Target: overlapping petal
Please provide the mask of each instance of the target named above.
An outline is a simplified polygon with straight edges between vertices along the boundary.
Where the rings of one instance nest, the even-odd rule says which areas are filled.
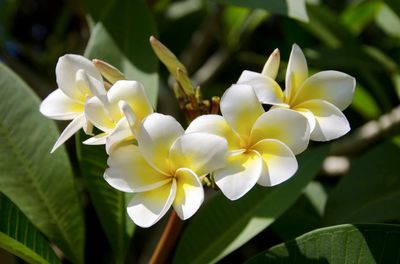
[[[295,154],[299,154],[307,148],[309,142],[310,130],[307,119],[301,114],[289,109],[277,108],[269,111],[260,116],[255,123],[251,132],[251,141],[253,145],[263,139],[276,139],[281,141],[287,145]]]
[[[231,156],[228,157],[226,167],[223,168],[214,172],[214,178],[217,185],[221,190],[226,197],[231,200],[236,200],[240,198],[248,192],[257,182],[261,176],[263,172],[264,162],[260,155],[255,151],[250,150],[240,154]]]
[[[304,55],[302,51],[298,45],[294,44],[292,47],[292,50],[289,59],[286,74],[286,81],[285,79],[286,88],[284,92],[287,99],[288,98],[293,98],[296,94],[305,80],[307,79],[308,75],[308,69],[306,60]]]
[[[83,103],[73,100],[64,94],[60,89],[56,89],[44,99],[40,106],[40,112],[47,117],[58,120],[70,120],[82,114],[84,108]]]
[[[137,146],[131,144],[118,147],[110,155],[107,161],[109,167],[104,174],[104,179],[113,187],[121,191],[128,192],[142,192],[151,190],[159,187],[169,183],[172,179],[153,169],[144,159]]]
[[[84,101],[86,94],[78,87],[76,82],[77,72],[80,70],[84,70],[86,74],[101,82],[103,81],[101,75],[95,67],[93,63],[85,57],[78,55],[71,54],[67,54],[59,58],[56,67],[56,80],[59,88],[68,96],[73,99],[80,101]]]
[[[174,179],[170,184],[166,184],[158,188],[145,192],[137,193],[130,202],[127,209],[128,214],[135,224],[142,227],[147,227],[151,226],[161,219],[167,212],[171,206],[175,198],[177,185]]]
[[[126,117],[124,117],[119,120],[114,129],[114,130],[111,131],[106,139],[106,151],[107,153],[111,153],[119,144],[126,142],[128,142],[134,139],[130,125],[128,122]]]
[[[261,140],[251,148],[255,150],[260,154],[264,161],[265,165],[263,173],[259,179],[258,183],[263,186],[273,186],[281,183],[287,180],[294,175],[298,167],[296,159],[292,151],[286,145],[279,141],[274,139],[267,139],[265,140]]]
[[[202,115],[193,120],[185,131],[186,134],[190,133],[199,132],[203,132],[212,134],[223,137],[227,140],[229,150],[234,150],[240,148],[240,139],[238,135],[231,129],[226,121],[222,116],[218,115]]]
[[[204,199],[204,192],[203,187],[198,177],[191,169],[182,168],[177,170],[175,174],[177,185],[177,189],[175,199],[173,203],[173,206],[178,216],[183,220],[190,218],[200,207]]]
[[[323,71],[315,74],[306,80],[293,100],[293,104],[294,106],[303,102],[314,99],[319,99],[327,101],[339,108],[341,111],[348,107],[351,103],[353,96],[355,88],[355,79],[351,76],[347,74],[337,71]]]
[[[222,114],[229,125],[229,126],[245,140],[248,140],[253,124],[264,111],[252,87],[248,85],[238,84],[234,84],[226,91],[221,100],[220,106]]]
[[[88,100],[87,101],[85,105],[85,114],[88,120],[95,126],[101,130],[105,132],[110,132],[114,129],[115,125],[115,120],[112,119],[112,116],[104,105],[98,97],[93,97]]]
[[[227,144],[226,139],[222,138],[222,137],[207,133],[191,133],[183,135],[176,140],[174,142],[169,151],[169,157],[173,170],[177,170],[180,168],[189,168],[196,174],[199,176],[205,175],[217,169],[222,168],[225,164],[225,160],[227,152]]]
[[[108,92],[108,97],[110,104],[116,107],[118,106],[118,102],[122,100],[126,102],[131,108],[135,114],[138,120],[141,120],[153,112],[153,109],[151,104],[145,93],[144,88],[142,84],[136,81],[126,80],[122,80],[116,82]]]
[[[282,90],[278,83],[277,83],[271,78],[267,76],[261,75],[263,74],[245,70],[241,75],[237,83],[239,84],[243,84],[252,86],[256,94],[259,101],[265,104],[278,105],[286,105],[284,102],[284,95]]]
[[[342,136],[350,130],[350,126],[348,121],[344,115],[337,107],[330,103],[326,101],[320,100],[310,100],[298,105],[298,107],[307,109],[312,112],[315,118],[316,122],[315,127],[311,134],[311,139],[317,141],[328,141]]]
[[[176,139],[184,133],[184,129],[182,127],[173,117],[157,113],[153,113],[144,119],[139,129],[137,137],[139,147],[145,159],[156,169],[168,175],[170,173],[169,158],[169,152],[172,145]]]

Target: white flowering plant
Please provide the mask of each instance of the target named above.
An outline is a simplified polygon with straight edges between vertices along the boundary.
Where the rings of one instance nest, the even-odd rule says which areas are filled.
[[[15,91],[6,91],[3,96],[9,99],[3,106],[19,108],[13,115],[1,117],[0,138],[11,154],[2,154],[1,167],[5,172],[0,181],[0,247],[30,263],[126,263],[131,262],[168,263],[230,263],[234,262],[263,263],[286,261],[293,263],[310,263],[314,261],[373,263],[383,259],[382,263],[395,263],[400,237],[397,191],[398,180],[392,177],[400,151],[394,138],[364,155],[360,154],[378,141],[382,134],[396,135],[396,126],[400,121],[397,108],[374,123],[359,124],[355,133],[351,131],[354,112],[347,110],[354,100],[360,113],[368,115],[370,108],[365,90],[351,74],[340,71],[341,67],[314,67],[315,54],[295,43],[282,47],[282,63],[280,47],[272,47],[269,56],[257,57],[258,69],[245,63],[214,91],[208,88],[216,71],[242,48],[241,37],[256,36],[253,26],[260,27],[269,21],[265,11],[236,8],[222,5],[215,6],[211,19],[238,19],[241,30],[231,20],[225,44],[229,46],[228,54],[216,52],[197,72],[193,72],[209,40],[193,37],[194,52],[178,57],[154,36],[154,24],[147,6],[134,0],[135,17],[125,16],[139,33],[115,26],[119,23],[98,15],[94,7],[87,3],[88,12],[92,15],[91,35],[84,55],[66,53],[57,59],[55,70],[56,87],[39,103],[24,82],[4,65],[0,69],[0,84],[16,86]],[[290,8],[302,8],[294,14],[287,10],[288,17],[309,20],[304,3],[288,1]],[[91,231],[90,218],[82,213],[82,203],[86,214],[93,208],[100,235],[85,234],[85,228]],[[89,252],[88,245],[96,246],[98,235],[107,243],[105,252]],[[363,187],[355,186],[364,180],[359,175],[379,174]],[[52,120],[69,121],[59,133]],[[206,23],[202,38],[207,37],[213,25]],[[175,111],[169,111],[164,102],[176,105]],[[11,126],[9,120],[21,122],[19,127]],[[266,245],[252,243],[256,239],[265,240]],[[369,194],[374,185],[381,193]],[[20,101],[25,97],[32,101],[29,105]],[[386,200],[390,205],[388,210],[381,208]],[[386,151],[392,156],[387,159],[381,157]],[[320,14],[311,7],[311,15]],[[68,159],[65,144],[74,165]],[[336,184],[337,178],[344,176],[344,180]],[[158,69],[157,61],[164,65]]]

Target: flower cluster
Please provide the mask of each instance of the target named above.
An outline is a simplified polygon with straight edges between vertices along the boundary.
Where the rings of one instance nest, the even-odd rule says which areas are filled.
[[[221,115],[213,114],[202,115],[193,120],[185,130],[173,117],[153,112],[153,107],[147,98],[145,89],[141,83],[124,79],[122,74],[110,65],[97,60],[93,62],[79,55],[66,55],[60,58],[56,67],[58,89],[49,95],[41,104],[40,111],[49,118],[60,120],[72,120],[62,133],[53,148],[52,152],[81,128],[90,136],[83,144],[105,144],[108,155],[108,166],[103,178],[113,187],[121,191],[135,193],[128,206],[128,213],[134,222],[141,227],[148,227],[156,223],[172,206],[182,220],[189,218],[198,210],[204,199],[203,181],[206,177],[214,182],[228,199],[235,200],[246,194],[254,185],[271,186],[282,183],[294,175],[298,167],[295,156],[306,149],[310,140],[325,141],[337,138],[347,133],[351,128],[342,112],[351,102],[355,86],[355,78],[339,71],[323,71],[308,77],[307,63],[300,48],[294,44],[286,72],[286,87],[284,92],[275,80],[279,67],[279,50],[274,51],[267,61],[262,72],[244,71],[237,82],[227,89],[220,102]],[[102,133],[93,136],[93,125]],[[265,112],[263,104],[271,105],[271,109]]]

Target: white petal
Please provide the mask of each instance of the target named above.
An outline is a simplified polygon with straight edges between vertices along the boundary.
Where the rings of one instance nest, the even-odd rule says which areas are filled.
[[[303,85],[294,99],[293,105],[299,104],[306,101],[314,99],[319,99],[327,101],[339,108],[341,111],[348,107],[351,103],[353,96],[355,88],[356,82],[354,78],[347,74],[337,71],[323,71],[313,75],[305,81]]]
[[[348,121],[344,115],[337,107],[330,103],[326,101],[320,100],[309,100],[297,106],[301,108],[306,108],[314,114],[316,120],[316,124],[314,129],[311,134],[311,140],[320,141],[328,141],[340,137],[344,135],[350,130],[350,126]]]
[[[292,110],[296,111],[303,115],[303,116],[307,118],[309,126],[309,132],[313,131],[315,127],[316,123],[316,120],[314,114],[309,110],[305,108],[293,108]]]
[[[126,101],[120,100],[118,104],[121,111],[124,115],[128,123],[133,135],[136,135],[136,130],[139,128],[140,122],[138,122],[138,119],[136,115],[133,111],[132,109]]]
[[[118,106],[119,101],[123,100],[129,105],[135,114],[138,120],[140,121],[147,116],[153,112],[153,109],[150,102],[147,97],[142,84],[138,82],[134,81],[120,80],[113,85],[108,92],[108,99],[112,105]]]
[[[284,96],[281,88],[278,83],[277,83],[271,78],[255,72],[249,71],[243,71],[237,83],[240,84],[244,84],[252,86],[257,96],[259,101],[265,104],[278,105],[285,105],[284,100]]]
[[[250,190],[257,182],[262,174],[264,164],[263,160],[259,154],[254,151],[247,151],[247,152],[240,154],[228,157],[226,167],[222,169],[215,171],[213,175],[216,183],[226,197],[231,200],[236,200],[240,198]]]
[[[102,145],[106,144],[106,138],[110,135],[107,133],[103,133],[96,135],[90,138],[89,138],[83,142],[83,144],[90,145]]]
[[[61,134],[60,136],[53,147],[50,153],[52,153],[67,140],[78,131],[82,127],[85,120],[84,117],[83,113],[82,115],[78,116],[69,123],[68,125]]]
[[[86,117],[89,121],[90,122],[99,129],[105,132],[110,132],[115,128],[116,122],[120,119],[116,120],[117,121],[113,120],[111,115],[108,110],[100,100],[98,97],[93,97],[88,100],[87,101],[85,105],[85,113]]]
[[[141,151],[145,159],[156,169],[166,174],[170,174],[169,159],[169,152],[172,145],[175,140],[184,133],[182,126],[171,116],[161,114],[157,113],[153,113],[146,118],[142,123],[138,131],[137,140]]]
[[[65,95],[60,89],[56,89],[44,99],[40,106],[40,112],[47,117],[58,120],[69,120],[73,119],[79,115],[81,115],[83,111],[83,104],[72,99]]]
[[[145,161],[137,146],[131,144],[118,147],[111,153],[107,161],[109,167],[104,174],[104,178],[113,188],[126,192],[143,192],[157,188],[171,181],[171,179],[155,170]]]
[[[217,169],[224,167],[227,153],[227,143],[225,139],[219,136],[207,133],[191,133],[189,134],[184,134],[175,141],[172,146],[169,153],[171,164],[175,170],[182,168],[190,168],[196,175],[203,176]]]
[[[109,135],[106,140],[106,151],[108,154],[112,152],[120,143],[125,143],[133,140],[134,138],[129,124],[126,118],[124,117],[119,120],[119,121],[113,131],[110,132]]]
[[[240,135],[244,140],[248,140],[250,133],[252,127],[257,118],[264,113],[262,106],[257,97],[252,87],[248,85],[237,84],[231,86],[225,93],[222,98],[220,105],[223,116],[226,120],[232,129]]]
[[[67,54],[59,58],[56,67],[56,78],[58,86],[66,95],[70,97],[81,101],[85,101],[85,94],[79,88],[76,83],[76,74],[78,70],[83,69],[88,75],[101,82],[103,81],[101,75],[92,62],[83,56],[71,54]]]
[[[279,49],[275,49],[271,54],[268,59],[264,66],[262,71],[261,74],[265,76],[269,77],[275,80],[278,73],[280,61],[280,54]]]
[[[159,188],[146,192],[136,194],[131,201],[128,206],[127,210],[129,215],[136,225],[143,227],[150,227],[162,218],[166,214],[168,210],[171,206],[174,200],[176,192],[176,183],[174,179],[171,184],[167,184]]]
[[[294,175],[298,168],[297,161],[292,151],[286,145],[281,142],[277,140],[262,140],[252,147],[252,149],[256,150],[262,157],[266,165],[262,175],[259,180],[258,183],[263,186],[273,186],[281,183],[287,180]]]
[[[286,81],[285,79],[286,88],[284,92],[287,99],[291,100],[296,94],[299,89],[308,76],[308,69],[306,60],[304,55],[302,51],[298,45],[294,44],[292,47],[292,49],[288,63],[286,74]]]
[[[178,216],[183,220],[190,218],[200,207],[204,199],[204,192],[203,187],[199,179],[195,173],[188,169],[182,168],[177,170],[175,176],[176,176],[177,186],[176,196],[174,201],[173,206]]]
[[[300,153],[306,149],[309,143],[310,131],[307,119],[304,116],[297,112],[289,109],[279,108],[272,109],[261,116],[256,122],[253,127],[251,135],[251,142],[254,144],[263,139],[276,139],[281,141],[291,148],[294,153],[296,154]]]
[[[218,115],[202,115],[193,120],[185,131],[185,134],[197,132],[203,132],[212,134],[223,137],[227,140],[228,144],[228,149],[231,150],[240,149],[240,139],[238,135],[231,129],[226,121],[222,116]]]

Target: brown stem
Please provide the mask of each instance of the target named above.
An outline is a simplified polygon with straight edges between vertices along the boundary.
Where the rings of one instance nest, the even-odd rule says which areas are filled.
[[[150,259],[149,264],[162,264],[167,262],[175,246],[181,230],[183,226],[183,221],[179,219],[175,211],[173,210],[170,216],[167,224],[155,249]]]

